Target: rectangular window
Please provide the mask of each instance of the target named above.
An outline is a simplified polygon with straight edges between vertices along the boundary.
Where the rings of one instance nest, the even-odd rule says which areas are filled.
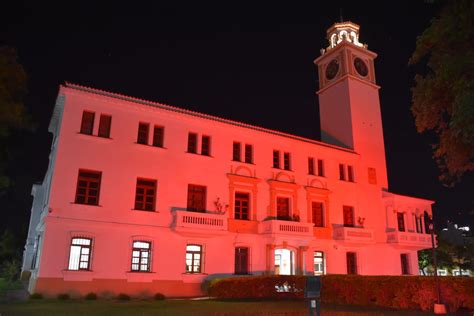
[[[315,227],[324,227],[323,205],[323,204],[319,202],[312,202],[312,221]]]
[[[249,144],[246,144],[245,147],[245,163],[253,163],[253,146]]]
[[[75,202],[75,203],[82,204],[94,205],[98,205],[99,201],[100,186],[101,180],[101,172],[95,171],[80,170],[79,170]]]
[[[422,229],[422,216],[415,216],[416,222],[416,231],[417,233],[421,233],[423,232]]]
[[[101,114],[100,116],[99,125],[98,136],[100,137],[109,138],[110,136],[111,123],[112,117],[108,115],[105,115]]]
[[[354,174],[353,167],[351,166],[347,166],[348,181],[350,182],[354,182]]]
[[[249,264],[249,249],[246,247],[236,247],[235,250],[235,274],[243,275],[248,274],[249,270],[248,268]]]
[[[193,133],[189,133],[188,136],[188,145],[187,152],[192,153],[197,153],[197,134]]]
[[[143,144],[147,145],[148,143],[149,124],[147,123],[139,123],[137,139],[137,143],[139,144]]]
[[[153,146],[158,147],[163,147],[164,145],[164,127],[155,125],[154,127],[153,140]]]
[[[345,168],[343,164],[339,164],[339,179],[345,181],[346,177],[345,179]]]
[[[236,161],[241,161],[241,144],[238,142],[234,142],[233,145],[233,160]]]
[[[245,220],[249,220],[249,207],[250,201],[249,194],[247,193],[242,193],[236,192],[235,195],[234,219]]]
[[[313,258],[314,268],[314,275],[324,275],[325,273],[325,261],[324,252],[320,251],[315,251],[314,254]]]
[[[279,170],[280,166],[280,152],[276,150],[274,150],[273,153],[273,168],[278,168]]]
[[[186,250],[186,273],[201,273],[202,269],[201,262],[202,264],[202,246],[200,245],[187,245]]]
[[[93,134],[93,130],[95,113],[93,112],[84,111],[82,117],[81,127],[80,132],[82,134],[91,135]]]
[[[354,212],[353,207],[349,206],[343,206],[343,223],[345,227],[354,227]]]
[[[77,237],[71,239],[70,254],[69,259],[68,270],[90,270],[91,247],[92,241],[90,238]]]
[[[290,199],[285,197],[277,197],[277,219],[284,220],[289,220],[290,218]]]
[[[318,170],[318,176],[324,177],[325,176],[324,169],[324,164],[323,160],[319,159],[317,160]]]
[[[314,158],[309,157],[308,160],[308,173],[309,175],[313,175],[315,174],[314,171]]]
[[[408,254],[402,254],[400,255],[401,259],[401,265],[402,275],[409,275],[409,265]]]
[[[204,186],[188,184],[187,210],[190,211],[201,212],[205,212],[206,206],[206,187]]]
[[[284,169],[287,170],[291,170],[291,160],[290,153],[286,152],[284,154]]]
[[[405,214],[401,212],[397,212],[397,217],[398,229],[400,232],[404,232],[405,230],[404,215]]]
[[[133,241],[132,254],[131,271],[138,272],[151,272],[151,243],[143,241]]]
[[[357,257],[355,252],[347,252],[346,255],[347,270],[347,274],[353,274],[353,275],[357,274]]]
[[[135,208],[136,210],[155,211],[156,189],[156,181],[154,180],[140,179],[140,177],[137,181],[136,189]]]
[[[201,155],[204,155],[209,156],[210,154],[210,143],[211,141],[210,136],[202,136],[201,149]]]

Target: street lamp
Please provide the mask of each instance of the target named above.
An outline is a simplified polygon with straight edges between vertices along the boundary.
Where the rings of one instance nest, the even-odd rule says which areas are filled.
[[[435,283],[437,294],[437,302],[434,306],[434,313],[437,314],[446,314],[446,310],[445,305],[441,303],[441,294],[439,280],[437,265],[437,260],[435,247],[434,228],[434,224],[432,216],[430,216],[429,219],[429,229],[431,234],[432,250],[432,256],[434,269],[434,273]]]

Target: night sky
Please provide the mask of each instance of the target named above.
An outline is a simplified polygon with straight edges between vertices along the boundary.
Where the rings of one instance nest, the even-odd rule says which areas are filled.
[[[431,136],[417,134],[410,110],[410,89],[416,69],[408,66],[408,60],[415,47],[416,38],[429,24],[430,19],[438,12],[443,2],[423,1],[389,2],[335,1],[322,5],[319,0],[297,6],[291,2],[270,2],[266,5],[236,1],[222,1],[217,6],[199,2],[161,1],[165,4],[147,5],[132,1],[124,3],[112,2],[108,5],[81,2],[61,2],[60,6],[38,1],[25,2],[15,1],[11,8],[1,13],[0,43],[16,47],[29,78],[26,104],[36,124],[35,132],[17,132],[12,139],[12,153],[14,160],[8,171],[15,185],[0,198],[2,217],[0,228],[10,227],[20,233],[27,229],[32,200],[30,196],[31,184],[42,181],[46,170],[52,137],[47,130],[59,85],[66,81],[215,115],[315,139],[320,137],[317,95],[318,79],[313,60],[320,55],[320,49],[327,47],[326,29],[339,20],[341,8],[344,18],[361,25],[360,42],[369,44],[369,49],[377,53],[376,68],[377,83],[382,87],[380,92],[389,180],[389,187],[392,192],[436,200],[434,212],[438,227],[444,226],[448,218],[460,224],[474,224],[474,208],[473,201],[474,175],[469,175],[452,190],[438,183],[438,170],[431,156]]]

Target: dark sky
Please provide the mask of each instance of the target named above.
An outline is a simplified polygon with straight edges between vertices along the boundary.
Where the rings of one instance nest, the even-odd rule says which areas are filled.
[[[448,219],[473,225],[473,198],[474,178],[471,174],[453,189],[445,188],[437,182],[438,171],[431,157],[430,136],[417,134],[410,110],[410,89],[416,69],[408,67],[408,60],[415,47],[416,38],[429,24],[430,19],[440,10],[441,1],[420,1],[397,2],[327,1],[333,3],[322,5],[320,0],[297,5],[297,1],[269,2],[265,5],[238,1],[221,1],[219,5],[211,5],[204,2],[154,1],[161,4],[144,4],[137,1],[115,2],[105,5],[80,1],[49,5],[42,1],[16,2],[1,13],[0,43],[15,46],[29,77],[27,105],[37,125],[35,132],[18,132],[12,140],[14,161],[9,170],[14,185],[0,200],[3,221],[0,227],[10,226],[18,231],[27,228],[31,203],[29,194],[32,183],[41,181],[46,171],[51,141],[47,128],[58,90],[58,85],[66,81],[173,105],[307,137],[319,139],[318,101],[315,92],[318,86],[316,69],[312,62],[327,45],[325,30],[339,19],[341,7],[345,18],[361,25],[360,40],[380,56],[376,60],[377,83],[382,87],[380,91],[390,190],[394,192],[436,200],[434,211],[439,227]]]

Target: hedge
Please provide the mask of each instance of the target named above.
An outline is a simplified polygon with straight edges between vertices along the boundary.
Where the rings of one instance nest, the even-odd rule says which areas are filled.
[[[433,277],[417,276],[367,276],[345,275],[324,275],[322,279],[321,299],[323,303],[367,305],[399,309],[419,309],[424,311],[431,310],[436,299],[435,281]],[[304,299],[305,276],[260,276],[258,277],[244,277],[220,279],[213,280],[209,286],[209,295],[218,299]],[[442,301],[447,307],[449,311],[456,311],[462,309],[474,310],[474,278],[454,277],[440,277],[440,284]]]

